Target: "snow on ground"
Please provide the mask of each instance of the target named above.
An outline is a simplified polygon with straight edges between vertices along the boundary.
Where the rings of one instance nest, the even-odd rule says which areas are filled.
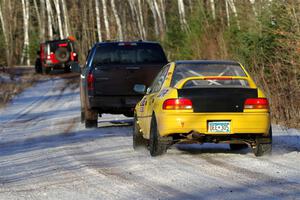
[[[274,152],[272,156],[256,158],[250,149],[234,152],[229,150],[228,145],[223,144],[187,145],[175,145],[164,156],[152,158],[146,149],[137,152],[132,150],[132,119],[119,115],[103,115],[98,122],[98,128],[87,129],[79,122],[80,108],[78,86],[69,79],[53,76],[48,79],[41,81],[33,87],[28,89],[14,99],[12,103],[0,111],[0,199],[118,199],[254,199],[300,199],[300,132],[295,129],[284,129],[279,126],[273,125]]]

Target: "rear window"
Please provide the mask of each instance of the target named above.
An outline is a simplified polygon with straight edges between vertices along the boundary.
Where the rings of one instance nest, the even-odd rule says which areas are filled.
[[[49,42],[48,45],[47,45],[51,52],[55,52],[58,48],[63,47],[61,48],[66,48],[70,51],[72,51],[72,43],[71,43],[67,41],[58,41],[56,42]]]
[[[238,65],[215,64],[214,64],[177,64],[172,77],[171,86],[175,86],[177,82],[181,80],[189,77],[198,76],[239,76],[246,77],[246,75],[243,69]],[[208,80],[209,81],[198,81],[200,85],[204,85],[209,83],[212,84],[212,81]],[[235,81],[231,80],[232,83],[235,83]],[[226,80],[228,84],[228,82],[230,80]],[[196,83],[195,81],[192,82]],[[219,79],[218,82],[220,81]]]
[[[110,64],[136,64],[167,63],[167,60],[163,51],[160,45],[156,44],[144,44],[132,43],[128,44],[122,43],[112,45],[111,44],[98,46],[92,63],[93,65]]]
[[[234,80],[193,80],[186,82],[183,88],[201,88],[214,87],[218,88],[219,87],[240,88],[249,88],[249,84],[247,80],[240,79],[242,80],[236,79],[232,79]]]

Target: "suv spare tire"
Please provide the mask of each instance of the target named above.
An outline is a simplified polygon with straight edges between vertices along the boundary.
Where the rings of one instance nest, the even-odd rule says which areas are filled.
[[[61,62],[65,62],[69,60],[70,54],[70,53],[67,48],[59,47],[55,52],[56,59]]]

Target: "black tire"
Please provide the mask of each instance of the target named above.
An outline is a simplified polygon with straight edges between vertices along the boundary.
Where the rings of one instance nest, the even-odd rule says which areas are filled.
[[[127,112],[123,114],[124,116],[129,117],[134,117],[134,112]]]
[[[98,115],[97,111],[92,110],[85,108],[84,111],[84,117],[85,127],[88,128],[96,128],[98,125]]]
[[[51,70],[51,68],[46,67],[42,67],[42,73],[45,74],[49,74]]]
[[[98,124],[97,120],[87,120],[86,118],[85,123],[85,128],[97,128]]]
[[[155,115],[153,115],[151,121],[150,136],[149,145],[150,155],[154,157],[154,156],[158,156],[163,154],[166,153],[167,149],[171,143],[171,138],[169,137],[160,137],[158,129]]]
[[[231,150],[235,151],[244,149],[248,148],[248,145],[246,144],[229,144]]]
[[[133,133],[133,149],[136,150],[140,148],[141,147],[145,146],[145,139],[143,137],[141,131],[140,133],[140,128],[138,124],[137,118],[138,117],[134,116]]]
[[[269,131],[269,135],[266,137],[261,137],[256,139],[256,144],[254,148],[253,149],[254,154],[257,158],[258,157],[265,155],[268,155],[272,153],[272,127],[270,127]],[[265,141],[267,140],[268,142]]]
[[[83,110],[81,110],[81,123],[84,123],[85,119],[85,114]]]
[[[68,65],[64,67],[64,72],[66,73],[70,73],[71,71],[70,66]]]

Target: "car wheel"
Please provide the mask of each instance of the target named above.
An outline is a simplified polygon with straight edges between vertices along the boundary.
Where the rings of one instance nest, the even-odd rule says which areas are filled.
[[[85,127],[88,128],[93,128],[97,127],[98,123],[97,121],[98,119],[98,115],[97,111],[92,110],[85,108],[84,111],[84,117]]]
[[[134,116],[133,132],[133,149],[136,150],[140,147],[144,146],[145,144],[145,140],[142,135],[140,131],[140,128],[138,124],[137,118],[138,117]]]
[[[46,67],[42,67],[42,73],[45,74],[49,74],[51,70],[50,68]]]
[[[254,148],[253,149],[254,155],[258,157],[261,156],[269,154],[273,153],[272,152],[272,127],[270,127],[269,131],[269,135],[266,137],[262,137],[256,138],[256,144]],[[267,140],[268,142],[265,141]]]
[[[84,110],[83,111],[81,107],[81,123],[84,123],[85,119],[85,115]]]
[[[64,72],[66,73],[70,73],[71,71],[69,64],[68,66],[67,64],[64,68]]]
[[[248,145],[246,144],[228,144],[230,145],[230,149],[234,151],[240,150],[248,148]]]
[[[171,137],[160,137],[157,126],[155,115],[153,115],[151,121],[150,136],[149,145],[150,155],[154,157],[154,156],[158,156],[164,154],[167,150],[168,147],[171,143]]]

